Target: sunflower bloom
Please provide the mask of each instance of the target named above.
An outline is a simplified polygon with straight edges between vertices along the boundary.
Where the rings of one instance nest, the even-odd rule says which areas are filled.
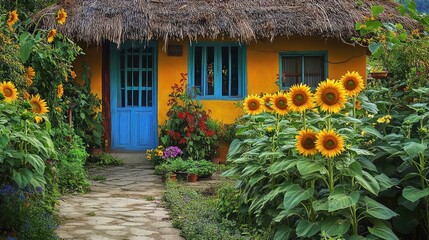
[[[24,90],[24,91],[23,95],[24,99],[29,99],[30,95],[28,92],[29,91]]]
[[[309,156],[314,155],[317,153],[316,144],[315,145],[316,139],[316,133],[309,129],[305,129],[307,130],[303,130],[299,131],[297,136],[296,137],[297,142],[296,142],[295,146],[297,151],[301,154],[305,156]]]
[[[34,76],[35,76],[35,72],[33,67],[29,66],[27,69],[27,85],[30,86],[32,85]]]
[[[250,115],[256,115],[261,113],[264,109],[264,100],[256,95],[249,95],[244,101],[243,108],[246,113]]]
[[[351,72],[348,71],[346,74],[341,77],[340,81],[344,88],[347,95],[351,97],[358,95],[364,88],[364,82],[362,76],[359,75],[359,73],[355,71]]]
[[[273,95],[270,103],[275,112],[281,115],[285,115],[289,112],[289,108],[287,100],[287,94],[283,93],[284,92],[280,92]]]
[[[71,76],[74,80],[77,76],[77,73],[76,75],[75,71],[72,70],[70,73]]]
[[[57,88],[57,97],[60,98],[63,96],[64,92],[63,84],[59,84]]]
[[[17,89],[16,88],[12,82],[8,81],[9,82],[4,81],[3,83],[0,83],[0,91],[3,95],[5,99],[4,100],[9,103],[17,99],[18,93]]]
[[[43,120],[44,119],[40,116],[36,115],[34,118],[35,122],[38,123],[42,122]]]
[[[267,93],[261,98],[263,99],[265,104],[264,104],[266,111],[271,111],[273,110],[271,106],[270,105],[271,100],[272,98],[272,94]]]
[[[48,109],[47,104],[45,100],[41,99],[39,94],[38,94],[35,96],[33,95],[30,100],[30,103],[32,107],[32,112],[36,114],[44,114],[48,112],[49,112],[49,107]]]
[[[344,151],[344,139],[334,131],[325,129],[324,130],[320,132],[316,135],[317,137],[315,144],[316,144],[316,148],[323,156],[328,158],[332,158],[340,154]]]
[[[18,15],[16,10],[15,10],[11,12],[9,12],[8,21],[7,19],[7,24],[9,28],[12,32],[13,28],[11,27],[19,20]]]
[[[62,8],[58,11],[56,19],[58,23],[58,24],[62,25],[64,24],[66,20],[68,15],[67,14],[63,8]]]
[[[314,107],[313,100],[313,95],[312,95],[310,87],[306,85],[302,84],[298,85],[295,85],[291,87],[288,95],[287,96],[289,106],[291,111],[296,112],[303,112]]]
[[[47,38],[48,43],[52,43],[54,40],[55,36],[57,32],[56,29],[53,29],[49,31]]]
[[[333,113],[337,113],[341,111],[341,109],[345,107],[346,99],[345,91],[342,85],[337,82],[338,81],[328,79],[325,81],[320,83],[316,90],[315,98],[316,102],[320,107],[322,111]]]

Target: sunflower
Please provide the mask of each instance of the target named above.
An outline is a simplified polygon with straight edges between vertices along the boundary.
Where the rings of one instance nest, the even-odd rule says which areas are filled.
[[[291,111],[298,112],[303,112],[308,109],[310,109],[314,107],[313,100],[313,98],[310,87],[306,85],[302,84],[298,85],[295,85],[291,87],[288,95],[287,96],[288,101],[289,105]]]
[[[307,130],[303,130],[299,131],[297,136],[296,137],[297,141],[295,145],[298,152],[303,155],[305,156],[309,156],[313,155],[317,153],[317,151],[315,143],[316,139],[316,135],[312,130],[308,129]]]
[[[0,83],[0,90],[2,94],[3,94],[5,99],[4,100],[9,103],[17,99],[18,93],[16,88],[13,83],[9,81],[7,82],[4,81],[3,83]]]
[[[244,101],[243,107],[246,113],[252,115],[256,115],[262,112],[263,112],[264,108],[263,109],[264,103],[263,99],[259,97],[256,95],[249,95]]]
[[[57,112],[62,112],[62,108],[58,106],[58,107],[55,108]]]
[[[18,20],[18,15],[16,10],[15,10],[11,12],[9,12],[8,21],[7,19],[7,24],[9,28],[12,32],[13,28],[12,27]]]
[[[62,84],[59,84],[57,88],[57,97],[60,98],[62,97],[64,93],[64,89]]]
[[[271,100],[272,98],[272,94],[267,93],[261,98],[263,99],[265,104],[264,105],[267,111],[271,111],[273,110],[271,106],[270,105]]]
[[[28,99],[30,97],[30,93],[29,95],[28,91],[24,90],[24,91],[23,95],[24,99]]]
[[[67,12],[64,12],[66,11],[62,8],[58,11],[56,19],[58,23],[58,24],[63,25],[65,22],[67,18]]]
[[[40,116],[36,115],[34,118],[36,123],[39,123],[43,121],[43,118]]]
[[[29,66],[27,69],[27,82],[28,86],[31,86],[33,82],[33,79],[35,75],[35,72],[33,67]]]
[[[270,103],[275,112],[281,115],[284,115],[288,113],[289,112],[289,108],[287,100],[287,94],[283,93],[284,92],[280,92],[273,95]]]
[[[342,84],[344,88],[347,95],[351,97],[358,95],[364,88],[364,82],[362,76],[360,76],[358,72],[355,71],[351,72],[348,71],[346,74],[341,77],[340,81]]]
[[[45,100],[41,99],[39,94],[38,93],[35,97],[33,94],[30,100],[30,103],[32,107],[32,112],[36,114],[44,114],[48,112],[47,102],[46,104]]]
[[[344,142],[343,137],[342,137],[335,132],[336,131],[330,130],[324,129],[324,130],[318,133],[317,135],[317,139],[315,143],[316,145],[316,149],[325,157],[331,158],[336,156],[340,154],[344,151]]]
[[[53,29],[49,31],[47,38],[48,43],[52,43],[54,40],[55,36],[57,32],[56,29]]]
[[[315,99],[317,103],[320,107],[322,111],[333,113],[338,113],[341,109],[345,107],[346,99],[345,95],[345,91],[341,84],[334,80],[327,79],[326,81],[320,83],[316,90]]]
[[[74,80],[77,76],[76,74],[75,71],[72,70],[70,73],[71,76]]]

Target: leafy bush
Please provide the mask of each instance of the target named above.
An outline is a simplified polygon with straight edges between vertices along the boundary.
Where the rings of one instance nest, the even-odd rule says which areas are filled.
[[[96,164],[100,166],[119,166],[124,165],[124,161],[123,160],[113,156],[110,154],[106,153],[102,153],[100,156],[96,157]]]
[[[43,189],[40,187],[35,188],[27,187],[22,190],[12,185],[0,185],[0,212],[2,213],[0,216],[0,233],[7,232],[14,234],[16,233],[18,239],[57,239],[55,232],[55,230],[58,224],[51,209],[47,208],[44,202],[46,201],[49,196],[45,194]]]
[[[81,138],[75,134],[73,129],[66,125],[65,123],[61,128],[55,129],[53,132],[54,138],[56,139],[55,144],[57,148],[62,154],[59,155],[58,160],[57,167],[59,182],[59,189],[62,193],[78,191],[79,192],[86,192],[89,188],[88,174],[84,167],[86,160],[89,155],[86,151],[84,144]]]
[[[173,224],[182,229],[182,235],[187,239],[205,240],[226,239],[236,240],[243,239],[249,239],[249,236],[241,236],[234,222],[223,218],[216,209],[216,204],[217,200],[215,198],[205,197],[200,193],[190,188],[181,186],[171,182],[167,184],[167,190],[164,196],[167,206],[171,209],[173,221]]]
[[[209,118],[210,120],[209,114],[203,108],[202,104],[194,98],[197,96],[195,89],[186,89],[187,75],[183,73],[179,84],[172,85],[172,91],[169,96],[168,106],[171,106],[167,114],[168,118],[166,122],[161,128],[161,141],[164,146],[177,146],[184,151],[186,156],[189,156],[195,159],[207,159],[214,153],[217,142],[217,137],[215,131],[208,126]]]

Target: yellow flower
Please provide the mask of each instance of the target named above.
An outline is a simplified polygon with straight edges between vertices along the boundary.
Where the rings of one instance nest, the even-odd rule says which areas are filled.
[[[261,98],[256,95],[249,95],[244,101],[243,108],[246,113],[250,115],[255,115],[259,114],[264,111],[263,105],[264,107],[264,102],[262,98]]]
[[[147,160],[151,160],[152,159],[151,155],[147,155]]]
[[[305,156],[309,156],[313,155],[317,153],[317,151],[315,143],[316,139],[316,135],[312,130],[308,129],[307,130],[303,130],[299,131],[297,136],[296,137],[296,141],[297,139],[295,146],[297,151],[301,154]]]
[[[315,99],[317,103],[320,107],[322,111],[333,113],[337,113],[341,111],[341,109],[345,107],[346,99],[345,95],[345,91],[341,84],[334,80],[327,79],[326,81],[320,83],[316,90]]]
[[[24,99],[28,99],[30,97],[30,93],[29,95],[28,91],[24,90],[24,94],[23,95]]]
[[[5,99],[5,101],[9,103],[17,99],[18,94],[17,90],[12,82],[8,81],[9,82],[4,81],[3,83],[0,83],[0,92],[4,95]]]
[[[57,110],[55,111],[62,112],[62,108],[58,106],[59,107],[54,108]]]
[[[53,29],[49,31],[47,38],[48,43],[52,43],[54,40],[55,36],[57,32],[56,29]]]
[[[306,85],[302,84],[298,85],[295,85],[291,87],[288,95],[287,96],[288,103],[291,111],[296,112],[303,112],[309,109],[313,108],[314,104],[313,103],[313,98],[310,87]]]
[[[64,93],[63,84],[59,84],[57,88],[57,97],[60,98],[62,97]]]
[[[374,116],[375,115],[371,114],[366,115],[369,117],[367,118],[374,118]]]
[[[32,112],[36,114],[44,114],[48,112],[49,112],[49,108],[47,106],[47,102],[46,104],[45,100],[41,99],[39,94],[38,94],[35,96],[33,95],[30,100],[30,103],[32,107]]]
[[[261,98],[263,99],[265,104],[264,103],[265,109],[268,113],[269,112],[273,111],[273,109],[270,104],[271,104],[271,100],[273,95],[268,93],[267,93]]]
[[[387,115],[382,117],[377,119],[377,122],[380,123],[390,123],[390,121],[392,118],[392,116],[391,115]]]
[[[32,85],[34,76],[35,76],[35,72],[33,67],[29,66],[27,69],[27,85],[30,86]]]
[[[360,76],[358,72],[355,71],[351,72],[348,71],[346,74],[341,77],[340,81],[342,84],[345,90],[345,92],[348,96],[352,97],[358,95],[364,88],[364,82],[362,76]]]
[[[71,71],[70,74],[73,79],[75,79],[77,76],[75,72],[76,71]]]
[[[336,156],[340,154],[344,151],[344,141],[342,137],[335,132],[336,131],[330,130],[324,129],[324,130],[318,133],[317,136],[316,145],[316,149],[325,157],[331,158]]]
[[[65,22],[67,18],[67,14],[63,8],[62,8],[58,11],[56,21],[57,19],[58,24],[63,25]]]
[[[15,10],[11,12],[9,12],[8,21],[7,19],[7,24],[9,28],[12,32],[13,29],[12,26],[17,22],[19,18],[18,17],[17,11]]]
[[[280,92],[273,95],[271,101],[271,106],[274,110],[277,113],[281,115],[285,115],[289,112],[289,108],[287,100],[287,96],[285,93],[281,92]]]
[[[379,118],[377,120],[378,123],[385,123],[386,119],[383,117]]]
[[[39,123],[43,121],[43,118],[37,115],[34,117],[36,123]]]

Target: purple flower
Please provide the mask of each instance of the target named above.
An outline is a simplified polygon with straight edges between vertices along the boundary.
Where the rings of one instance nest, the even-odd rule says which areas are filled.
[[[8,194],[15,193],[17,190],[14,186],[10,185],[5,185],[1,188],[0,189],[0,194]]]
[[[9,236],[5,239],[8,240],[16,240],[16,238],[14,237]]]
[[[44,191],[42,187],[38,186],[36,187],[36,191],[40,193]]]
[[[162,158],[165,159],[170,158],[174,158],[184,153],[182,151],[179,147],[175,146],[170,146],[165,149],[164,154]]]

